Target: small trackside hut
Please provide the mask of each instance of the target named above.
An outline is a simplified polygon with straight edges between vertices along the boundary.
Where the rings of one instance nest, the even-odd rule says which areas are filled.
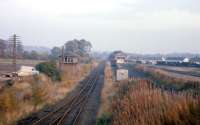
[[[116,69],[116,81],[119,81],[128,80],[129,76],[128,75],[128,70],[126,69]]]

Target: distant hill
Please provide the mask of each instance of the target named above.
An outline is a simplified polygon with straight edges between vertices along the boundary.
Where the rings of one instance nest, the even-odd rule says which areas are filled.
[[[24,45],[24,50],[30,52],[34,50],[34,51],[41,52],[46,52],[50,53],[50,51],[51,49],[47,47],[37,46],[30,46]]]

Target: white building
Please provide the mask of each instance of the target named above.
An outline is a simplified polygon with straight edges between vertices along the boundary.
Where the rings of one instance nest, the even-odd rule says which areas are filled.
[[[39,70],[38,72],[34,67],[26,66],[21,66],[20,70],[17,72],[17,75],[21,77],[27,76],[38,75],[39,74]]]
[[[189,63],[190,61],[190,59],[188,58],[184,58],[183,62],[185,63]]]

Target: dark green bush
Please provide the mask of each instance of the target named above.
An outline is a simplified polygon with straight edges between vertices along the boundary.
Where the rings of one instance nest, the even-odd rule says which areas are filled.
[[[103,114],[99,119],[97,119],[96,125],[110,125],[112,120],[111,119],[111,115],[108,113]]]
[[[43,62],[41,63],[37,65],[36,64],[36,69],[40,72],[45,74],[51,78],[52,80],[56,81],[60,81],[61,79],[61,75],[59,71],[56,66],[56,63],[54,62]]]

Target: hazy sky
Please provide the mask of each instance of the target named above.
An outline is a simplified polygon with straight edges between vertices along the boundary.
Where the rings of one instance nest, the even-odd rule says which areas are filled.
[[[129,52],[146,53],[158,53],[181,52],[189,52],[200,53],[200,0],[0,0],[0,38],[8,38],[11,34],[16,33],[22,37],[22,42],[27,45],[48,46],[46,47],[60,46],[67,40],[84,38],[92,42],[93,46],[93,50],[108,51],[119,49]]]

